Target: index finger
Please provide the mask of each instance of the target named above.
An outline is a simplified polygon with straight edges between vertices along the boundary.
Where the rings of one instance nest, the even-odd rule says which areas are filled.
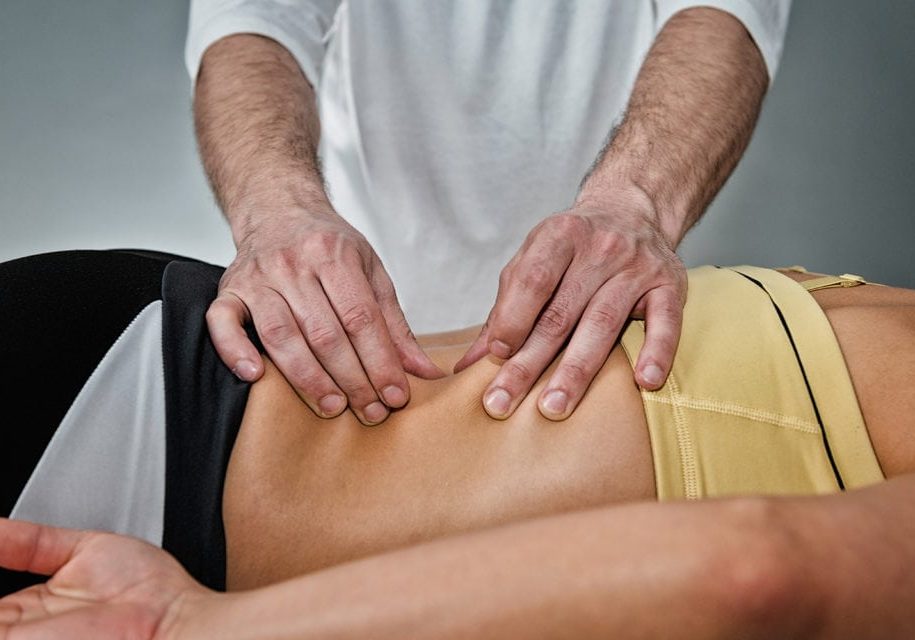
[[[491,353],[501,358],[508,358],[524,344],[545,304],[551,298],[562,279],[574,256],[574,245],[550,238],[543,240],[536,239],[501,276],[498,293],[487,323],[487,331]]]
[[[368,379],[378,396],[388,407],[397,408],[404,406],[409,400],[409,385],[388,327],[374,291],[361,271],[347,272],[340,269],[322,275],[321,284],[333,310],[346,333]]]
[[[550,420],[563,420],[573,412],[589,386],[605,362],[638,296],[636,283],[618,275],[600,287],[588,304],[554,372],[540,396],[538,406],[542,415]]]

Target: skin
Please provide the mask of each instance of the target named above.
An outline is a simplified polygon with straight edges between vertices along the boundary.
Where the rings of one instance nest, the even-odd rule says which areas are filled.
[[[655,498],[654,473],[645,415],[629,362],[619,346],[612,351],[577,412],[560,426],[539,415],[532,396],[506,422],[496,424],[473,399],[502,364],[497,358],[487,358],[455,375],[436,381],[413,380],[414,398],[408,411],[396,412],[382,428],[367,430],[346,413],[329,424],[313,416],[273,366],[252,390],[226,475],[223,513],[227,539],[229,588],[248,589],[351,560],[445,536],[558,513]],[[899,385],[879,385],[882,379],[904,380],[915,368],[915,348],[908,342],[915,333],[915,292],[874,286],[851,289],[829,289],[813,292],[837,331],[882,470],[890,477],[915,468],[915,449],[898,417],[915,411],[915,393]],[[449,368],[479,327],[421,338],[429,353],[442,368]],[[554,372],[549,369],[537,384],[542,389]],[[883,361],[881,353],[895,353],[892,366]],[[792,278],[807,279],[813,275],[789,273]]]
[[[458,372],[490,353],[507,360],[480,392],[486,412],[502,420],[513,413],[566,343],[565,355],[547,385],[538,390],[537,408],[546,418],[561,420],[572,414],[605,360],[624,321],[630,316],[646,318],[648,333],[635,373],[636,382],[648,389],[659,388],[666,378],[678,341],[686,290],[684,269],[674,249],[723,184],[747,145],[769,80],[763,59],[745,28],[731,14],[699,6],[674,15],[658,35],[638,75],[623,122],[599,156],[570,209],[547,216],[533,230],[501,274],[499,292],[485,329],[456,364]],[[318,416],[335,417],[348,405],[363,424],[377,424],[408,402],[412,391],[406,374],[429,380],[441,375],[418,348],[397,301],[394,287],[372,248],[332,207],[325,191],[316,156],[320,128],[314,92],[289,53],[273,40],[240,33],[215,42],[203,56],[194,99],[195,124],[201,157],[215,194],[229,222],[238,252],[226,273],[206,320],[221,359],[241,378],[252,382],[264,374],[266,365],[241,328],[251,318],[271,359]]]
[[[615,350],[579,410],[563,425],[555,425],[538,413],[532,397],[505,423],[494,422],[474,400],[500,364],[495,358],[484,360],[454,376],[431,382],[414,380],[410,407],[391,416],[383,426],[368,430],[346,413],[329,424],[314,417],[272,366],[252,390],[226,475],[223,518],[226,527],[229,588],[242,589],[257,587],[352,559],[448,535],[556,513],[655,497],[651,455],[641,402],[625,354]],[[453,362],[465,345],[436,347],[435,357]]]
[[[752,497],[659,503],[624,494],[625,473],[602,489],[604,504],[586,504],[594,496],[578,486],[576,470],[537,458],[565,475],[568,501],[542,509],[543,513],[516,517],[526,502],[523,487],[506,500],[453,502],[455,518],[429,533],[429,540],[375,544],[376,550],[336,543],[341,536],[351,540],[398,533],[394,522],[363,536],[375,518],[342,517],[341,526],[320,538],[300,529],[305,519],[330,514],[334,503],[401,505],[424,498],[408,484],[417,468],[430,470],[422,491],[438,491],[428,480],[437,476],[475,491],[474,480],[452,474],[447,462],[472,447],[479,453],[506,443],[523,457],[535,450],[513,434],[524,422],[467,424],[468,442],[455,439],[448,421],[463,422],[467,411],[454,403],[447,411],[417,403],[402,414],[417,412],[416,420],[337,436],[348,427],[329,428],[314,416],[301,425],[320,446],[356,457],[334,457],[332,463],[343,467],[339,482],[323,484],[324,502],[308,486],[285,489],[312,499],[297,506],[307,517],[287,522],[286,545],[298,538],[331,551],[312,553],[306,562],[321,569],[266,586],[224,594],[210,593],[192,580],[167,554],[145,543],[116,535],[66,530],[0,519],[0,565],[54,575],[48,583],[0,600],[0,639],[65,636],[103,638],[131,633],[140,638],[264,637],[289,638],[566,638],[908,638],[913,624],[915,578],[908,569],[915,557],[915,444],[912,439],[915,392],[907,382],[915,369],[915,291],[867,286],[814,292],[837,335],[886,482],[846,493],[811,497]],[[587,412],[593,396],[623,395],[622,414],[631,377],[616,378],[612,359],[581,407]],[[541,471],[535,463],[515,469],[500,455],[469,469],[471,476],[500,465],[503,473],[516,474],[511,485],[537,484]],[[533,431],[563,458],[570,445],[556,425],[541,421]],[[278,543],[268,529],[285,525],[259,522],[259,536],[245,553]],[[470,334],[431,337],[442,359]],[[396,460],[408,481],[403,487],[388,483],[385,453]],[[415,450],[405,465],[399,437],[410,439]],[[473,376],[466,373],[434,384],[462,386]],[[603,422],[588,438],[616,430],[617,422]],[[426,433],[443,431],[451,447],[446,450]],[[483,514],[468,532],[465,509]],[[255,415],[242,428],[253,434],[261,427]],[[270,395],[285,382],[258,382]],[[302,548],[274,558],[277,563],[292,561]],[[587,476],[595,463],[583,456],[583,473]],[[290,409],[284,404],[275,408],[275,419]],[[230,558],[230,572],[239,573],[239,562]],[[244,444],[232,452],[235,466]],[[254,451],[271,459],[277,451]],[[312,472],[321,482],[324,469]]]

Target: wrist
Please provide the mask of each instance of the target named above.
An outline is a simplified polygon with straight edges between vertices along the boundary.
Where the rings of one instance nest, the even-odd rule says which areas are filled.
[[[248,191],[225,207],[225,216],[229,222],[235,246],[243,244],[248,237],[266,227],[277,226],[288,230],[304,219],[337,215],[323,188],[308,184],[302,180],[277,180],[260,180],[257,188]]]
[[[674,251],[685,233],[682,222],[675,215],[665,215],[665,210],[655,197],[638,182],[621,171],[608,171],[597,177],[594,172],[585,180],[576,197],[574,206],[602,210],[628,210],[648,220],[651,225],[658,230]]]
[[[668,186],[676,180],[662,174],[659,168],[645,169],[637,162],[630,159],[610,148],[604,160],[584,179],[575,202],[607,203],[612,199],[617,202],[621,197],[629,200],[652,218],[657,227],[674,250],[679,244],[692,224],[690,191],[684,184],[682,189],[673,189]]]
[[[215,633],[217,629],[224,627],[226,612],[231,611],[225,600],[231,600],[234,596],[204,589],[184,592],[171,604],[160,622],[155,638],[163,640],[189,640],[217,636],[226,637],[221,633]]]

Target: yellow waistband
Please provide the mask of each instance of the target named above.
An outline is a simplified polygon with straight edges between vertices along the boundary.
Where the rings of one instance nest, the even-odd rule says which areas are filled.
[[[824,313],[805,287],[777,271],[749,266],[722,268],[708,266],[690,269],[688,295],[680,344],[670,377],[662,390],[641,393],[649,427],[659,499],[692,498],[740,493],[822,493],[869,484],[882,479],[839,346]],[[644,340],[644,322],[631,321],[620,341],[632,364]],[[847,275],[814,282],[813,286],[854,286],[863,282]]]
[[[851,274],[809,280],[799,283],[774,270],[750,266],[740,266],[732,269],[759,282],[766,290],[783,315],[793,338],[833,456],[846,488],[856,488],[883,479],[841,350],[826,316],[816,300],[809,295],[809,291],[832,286],[855,286],[867,283],[862,277]],[[831,278],[842,283],[827,282]]]

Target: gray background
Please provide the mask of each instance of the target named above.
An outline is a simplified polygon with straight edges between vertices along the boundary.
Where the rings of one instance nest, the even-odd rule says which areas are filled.
[[[93,0],[87,3],[44,0],[2,0],[0,7],[0,261],[40,251],[70,248],[144,247],[187,254],[226,265],[234,254],[229,230],[213,202],[196,154],[190,110],[190,85],[182,62],[187,10],[186,0]],[[914,287],[915,189],[915,4],[910,0],[795,0],[780,69],[767,97],[762,116],[747,154],[698,227],[688,235],[681,252],[688,265],[750,263],[777,266],[797,263],[824,272],[855,272],[887,283]]]

